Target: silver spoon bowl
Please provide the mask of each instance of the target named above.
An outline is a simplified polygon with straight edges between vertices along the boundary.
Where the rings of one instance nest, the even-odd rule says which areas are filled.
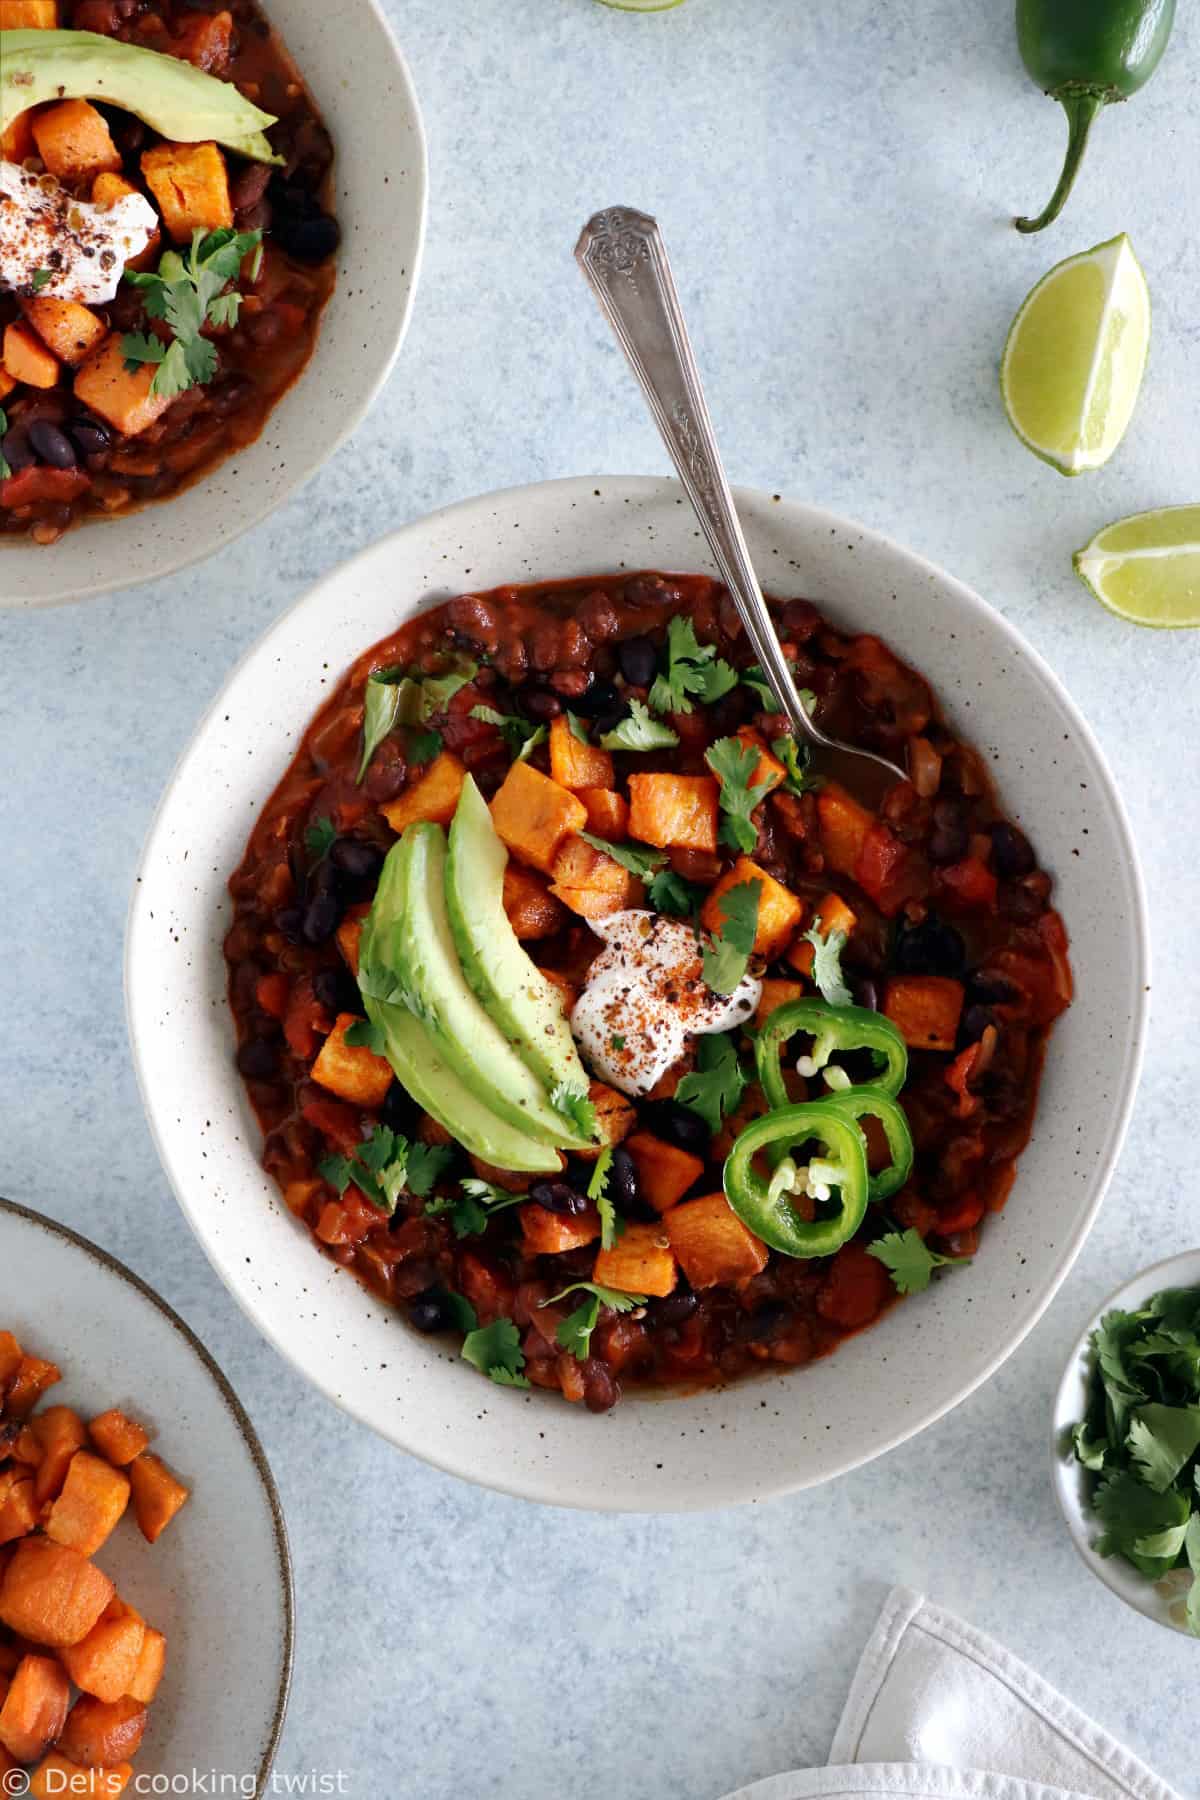
[[[865,765],[875,765],[870,786],[878,789],[882,770],[891,781],[908,779],[905,771],[885,757],[829,737],[817,725],[802,702],[759,585],[734,505],[661,232],[654,217],[619,206],[596,213],[583,229],[574,253],[641,387],[718,568],[734,602],[776,702],[797,735],[819,749],[821,772],[835,774],[853,758],[855,784],[861,789]]]

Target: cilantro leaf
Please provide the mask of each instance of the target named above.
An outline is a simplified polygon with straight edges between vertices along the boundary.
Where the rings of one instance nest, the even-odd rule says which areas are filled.
[[[678,613],[670,619],[668,627],[666,671],[657,676],[649,692],[649,705],[656,713],[693,711],[691,695],[705,703],[715,701],[737,685],[738,675],[728,663],[716,657],[716,645],[699,645],[691,619]]]
[[[171,398],[193,386],[210,383],[218,368],[217,347],[202,334],[207,323],[225,329],[237,322],[242,295],[222,292],[239,273],[244,256],[255,250],[261,255],[261,230],[239,233],[231,227],[208,233],[195,229],[186,258],[177,251],[164,252],[156,271],[126,271],[126,279],[141,290],[146,315],[166,322],[174,334],[169,346],[146,334],[124,334],[121,345],[128,371],[150,362],[158,365],[149,390],[158,397]]]
[[[625,1313],[647,1304],[647,1296],[628,1293],[585,1281],[575,1282],[540,1305],[550,1306],[576,1292],[583,1292],[591,1297],[561,1322],[556,1331],[556,1338],[561,1347],[573,1353],[578,1360],[585,1360],[590,1352],[590,1339],[599,1317],[600,1306],[604,1305],[618,1313]]]
[[[1127,1441],[1134,1464],[1141,1479],[1156,1492],[1161,1493],[1169,1489],[1200,1446],[1200,1406],[1176,1407],[1152,1403],[1139,1408],[1131,1420]]]
[[[407,749],[408,759],[414,766],[422,766],[431,761],[442,751],[444,741],[441,733],[435,730],[412,732],[409,737]]]
[[[1123,1470],[1101,1481],[1092,1499],[1092,1507],[1105,1531],[1095,1547],[1102,1558],[1119,1553],[1153,1580],[1168,1572],[1175,1565],[1183,1538],[1173,1552],[1165,1549],[1169,1539],[1162,1536],[1188,1524],[1192,1508],[1186,1495],[1173,1488],[1159,1494],[1147,1486],[1130,1470]],[[1154,1548],[1156,1539],[1161,1548]]]
[[[412,1149],[407,1139],[380,1124],[348,1155],[327,1156],[318,1166],[318,1173],[343,1196],[351,1182],[379,1210],[389,1215],[395,1212],[401,1194],[408,1186],[408,1164]]]
[[[771,739],[771,748],[775,756],[785,765],[787,776],[781,791],[799,795],[819,788],[823,785],[821,777],[812,775],[808,772],[811,761],[811,745],[807,742],[800,744],[790,734]]]
[[[646,877],[664,865],[668,859],[665,851],[634,844],[616,844],[585,831],[579,831],[578,836],[595,849],[615,861],[623,868],[639,877]]]
[[[519,1330],[510,1318],[500,1318],[491,1325],[471,1330],[465,1338],[461,1350],[462,1357],[499,1384],[518,1387],[529,1387],[528,1379],[521,1373],[525,1360],[520,1344]]]
[[[1072,1446],[1077,1460],[1086,1468],[1098,1474],[1103,1471],[1108,1447],[1107,1439],[1102,1437],[1093,1438],[1085,1420],[1073,1427],[1071,1435]]]
[[[139,366],[149,363],[161,364],[167,354],[167,345],[160,339],[150,334],[127,333],[122,335],[121,346],[127,374],[135,372]]]
[[[311,822],[304,834],[304,843],[311,859],[310,868],[315,868],[328,853],[337,837],[337,830],[328,816],[321,816]]]
[[[52,269],[40,267],[33,272],[30,285],[34,295],[39,294],[54,278]]]
[[[209,323],[218,328],[234,328],[238,322],[242,300],[242,294],[235,292],[217,297],[208,304],[207,317]]]
[[[720,807],[723,815],[719,839],[746,853],[754,852],[759,834],[751,816],[754,810],[770,792],[774,784],[771,779],[756,784],[753,780],[760,754],[753,746],[736,737],[726,737],[715,742],[705,753],[705,762],[720,782]]]
[[[596,1118],[595,1107],[585,1092],[572,1088],[564,1081],[557,1084],[550,1093],[550,1104],[557,1111],[572,1121],[580,1135],[593,1141],[596,1134]]]
[[[625,1222],[616,1212],[615,1204],[608,1191],[610,1173],[613,1160],[612,1146],[605,1146],[598,1157],[586,1190],[587,1197],[595,1202],[601,1223],[601,1238],[602,1250],[610,1250],[626,1228]]]
[[[755,663],[743,670],[740,677],[742,684],[748,686],[758,694],[762,704],[762,710],[771,713],[778,713],[780,709],[760,664]],[[806,711],[811,713],[816,705],[816,695],[810,688],[798,688],[798,696]],[[796,666],[794,662],[788,665],[794,676]]]
[[[754,947],[762,884],[756,881],[746,881],[726,890],[718,899],[722,917],[722,930],[704,950],[702,960],[704,981],[713,991],[727,995],[732,994],[744,976]]]
[[[181,340],[177,338],[168,346],[151,383],[151,393],[164,398],[173,398],[185,391],[193,384],[188,352]],[[206,349],[211,355],[215,368],[215,352],[209,344]],[[203,343],[203,340],[192,340],[193,343]]]
[[[650,903],[659,912],[678,917],[695,917],[703,900],[703,890],[667,868],[655,876],[648,890]]]
[[[343,1042],[349,1047],[364,1047],[381,1057],[386,1057],[386,1039],[382,1028],[365,1018],[359,1018],[345,1031]]]
[[[588,731],[586,726],[577,714],[568,710],[566,714],[568,726],[575,739],[585,745],[589,743]]]
[[[600,737],[599,743],[603,749],[639,752],[675,746],[679,741],[678,734],[671,728],[652,718],[646,706],[641,701],[631,700],[630,715]]]
[[[424,1211],[429,1216],[448,1214],[456,1236],[460,1239],[481,1234],[494,1214],[523,1202],[527,1196],[521,1193],[512,1193],[481,1178],[465,1176],[459,1183],[461,1194],[437,1199],[428,1203]]]
[[[697,1068],[680,1079],[674,1098],[703,1118],[714,1134],[719,1130],[724,1117],[736,1110],[748,1081],[738,1056],[733,1033],[700,1036],[697,1049]]]
[[[510,753],[516,761],[525,761],[536,747],[547,740],[548,728],[543,724],[539,725],[519,715],[501,713],[490,705],[480,705],[472,706],[469,716],[474,719],[495,725],[502,733]]]
[[[455,1152],[453,1147],[445,1145],[428,1145],[418,1141],[409,1146],[407,1161],[407,1186],[410,1192],[422,1199],[430,1194],[435,1184],[454,1160]]]
[[[818,913],[811,928],[801,934],[801,940],[813,946],[812,977],[826,1003],[834,1008],[852,1005],[853,996],[844,979],[841,963],[841,953],[848,941],[847,932],[835,929],[825,936],[821,932],[821,919]]]
[[[970,1258],[946,1256],[930,1250],[916,1230],[910,1228],[902,1232],[893,1232],[879,1239],[867,1247],[868,1251],[888,1268],[897,1291],[904,1295],[926,1291],[932,1274],[936,1268],[970,1263]]]
[[[363,746],[355,783],[360,786],[376,750],[396,726],[399,718],[401,683],[394,678],[394,671],[386,669],[372,672],[366,681],[364,693]]]

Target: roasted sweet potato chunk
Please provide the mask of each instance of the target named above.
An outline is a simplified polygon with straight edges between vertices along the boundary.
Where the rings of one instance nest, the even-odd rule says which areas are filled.
[[[105,1543],[126,1509],[130,1494],[130,1482],[126,1475],[89,1451],[79,1450],[71,1459],[62,1490],[50,1509],[45,1522],[46,1535],[54,1541],[74,1548],[86,1556],[93,1556]]]
[[[146,1714],[143,1704],[129,1695],[109,1704],[85,1693],[72,1706],[59,1739],[60,1752],[79,1766],[105,1768],[120,1764],[137,1753],[145,1730]]]
[[[744,855],[710,889],[701,910],[701,921],[711,933],[720,934],[723,920],[722,897],[730,889],[748,882],[756,883],[760,890],[754,949],[756,954],[771,959],[778,955],[793,935],[803,915],[803,905],[794,894]]]
[[[0,1622],[32,1643],[58,1648],[78,1643],[89,1633],[112,1598],[115,1584],[79,1551],[42,1537],[30,1537],[17,1544],[0,1579]]]
[[[102,1701],[113,1702],[132,1692],[141,1662],[148,1629],[141,1617],[119,1599],[113,1599],[89,1634],[76,1645],[64,1648],[60,1654],[65,1669],[76,1686]]]
[[[181,143],[165,142],[141,153],[141,171],[162,215],[168,234],[180,244],[190,243],[194,229],[209,232],[234,224],[227,169],[223,154],[215,142]]]
[[[550,893],[573,911],[589,919],[603,918],[612,913],[640,905],[644,897],[644,886],[638,878],[605,853],[597,850],[580,837],[573,835],[564,839],[554,860]]]
[[[134,1512],[139,1528],[148,1541],[155,1542],[188,1499],[191,1492],[156,1455],[146,1451],[129,1466],[128,1473],[132,1488]]]
[[[346,1013],[339,1016],[332,1031],[326,1038],[311,1070],[312,1079],[341,1098],[357,1106],[373,1109],[381,1105],[393,1081],[392,1065],[365,1045],[346,1045],[346,1032],[361,1021],[352,1014]]]
[[[557,1254],[586,1245],[599,1237],[601,1229],[599,1216],[595,1208],[589,1207],[584,1213],[571,1215],[553,1214],[533,1201],[518,1208],[525,1250],[528,1255]]]
[[[32,1419],[30,1428],[42,1451],[35,1478],[35,1495],[39,1507],[57,1498],[63,1487],[71,1460],[86,1442],[86,1432],[80,1414],[65,1406],[50,1406]]]
[[[0,1714],[0,1742],[18,1762],[31,1762],[41,1756],[62,1731],[70,1702],[70,1682],[57,1658],[38,1655],[25,1655],[12,1677]]]
[[[443,751],[436,757],[423,774],[394,800],[380,809],[393,830],[401,835],[411,823],[432,822],[445,826],[450,823],[457,807],[466,771],[461,761],[450,752]]]
[[[587,815],[583,803],[571,792],[527,763],[514,763],[490,806],[496,831],[509,850],[523,861],[547,873],[552,870],[557,852],[564,838],[585,828]]]
[[[110,1409],[90,1421],[87,1429],[91,1439],[105,1459],[115,1467],[124,1467],[147,1448],[152,1435],[144,1426],[118,1409]]]
[[[857,916],[840,896],[834,892],[828,892],[813,908],[811,923],[827,938],[834,931],[844,932],[848,939],[857,925]],[[787,960],[805,976],[811,975],[815,951],[812,943],[798,937],[787,951]]]
[[[674,1291],[678,1278],[678,1269],[663,1224],[631,1223],[610,1250],[600,1250],[593,1271],[593,1280],[598,1284],[626,1292],[662,1298]]]
[[[630,797],[629,831],[634,839],[658,847],[713,851],[717,848],[719,784],[712,776],[684,776],[665,773],[631,774],[628,782]]]
[[[511,860],[506,867],[503,880],[503,903],[505,912],[518,939],[524,941],[541,939],[552,935],[565,924],[566,914],[562,905],[549,891],[547,884],[538,874]]]
[[[154,1698],[164,1674],[167,1646],[167,1640],[162,1632],[147,1626],[142,1649],[135,1672],[127,1687],[128,1695],[148,1706]]]
[[[132,1764],[123,1763],[107,1768],[82,1768],[57,1751],[51,1751],[30,1775],[29,1793],[33,1800],[61,1800],[64,1795],[73,1800],[85,1795],[88,1800],[116,1800],[124,1791],[133,1774]]]
[[[705,1167],[703,1160],[647,1132],[635,1132],[625,1140],[625,1147],[633,1159],[637,1169],[642,1197],[661,1214],[673,1207],[699,1178]]]
[[[705,1195],[675,1207],[662,1219],[674,1253],[690,1285],[697,1289],[720,1284],[733,1284],[760,1272],[768,1260],[767,1248],[733,1212],[723,1192]]]
[[[35,298],[22,301],[22,311],[46,346],[64,363],[71,367],[77,367],[107,334],[107,327],[102,319],[88,307],[77,302],[52,298]]]
[[[55,29],[58,25],[57,0],[0,0],[0,30],[35,29]]]
[[[552,778],[562,786],[573,791],[591,788],[606,789],[611,788],[614,776],[612,755],[576,735],[576,730],[566,715],[561,714],[552,721],[550,729],[550,761]]]
[[[4,329],[3,366],[13,380],[36,388],[47,389],[56,386],[61,368],[58,360],[31,328],[24,321],[13,321]]]
[[[910,1047],[921,1050],[949,1051],[954,1049],[964,1000],[964,988],[959,981],[947,977],[929,976],[892,976],[885,986],[883,1012],[898,1028]]]
[[[131,371],[126,369],[120,336],[114,333],[104,340],[79,368],[75,378],[74,389],[76,397],[125,436],[136,436],[155,423],[170,403],[170,398],[152,393],[151,388],[156,371],[155,365],[144,364]]]
[[[120,172],[122,159],[103,115],[86,99],[65,99],[34,113],[31,128],[38,151],[49,173],[68,181],[79,181],[103,172]]]

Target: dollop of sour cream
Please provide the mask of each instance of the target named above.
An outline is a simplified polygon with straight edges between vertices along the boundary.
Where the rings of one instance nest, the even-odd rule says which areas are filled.
[[[0,161],[0,288],[51,298],[99,304],[114,298],[126,263],[145,249],[157,227],[157,214],[142,194],[124,195],[105,209],[75,198],[52,176],[36,173],[14,162]]]
[[[742,1024],[753,1015],[761,995],[762,982],[746,975],[729,996],[716,993],[703,980],[702,954],[695,931],[684,922],[640,909],[627,909],[591,923],[607,945],[590,967],[588,982],[572,1012],[570,1026],[583,1054],[598,1077],[631,1097],[645,1096],[683,1054],[691,1036],[720,1032]]]

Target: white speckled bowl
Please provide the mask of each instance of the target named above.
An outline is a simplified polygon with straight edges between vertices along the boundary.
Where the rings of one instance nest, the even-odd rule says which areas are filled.
[[[270,415],[260,438],[175,497],[112,520],[92,521],[45,548],[24,540],[0,541],[0,606],[33,607],[79,599],[165,575],[207,556],[260,521],[310,479],[360,422],[392,369],[407,330],[422,255],[427,193],[426,146],[417,97],[407,65],[376,0],[353,0],[353,28],[348,30],[345,9],[304,0],[265,0],[266,15],[279,30],[325,117],[334,140],[336,208],[343,232],[336,288],[325,312],[312,361]]]
[[[1191,1577],[1177,1570],[1161,1581],[1151,1582],[1120,1557],[1101,1558],[1093,1546],[1100,1529],[1089,1505],[1089,1478],[1070,1448],[1069,1430],[1085,1416],[1093,1369],[1090,1337],[1105,1315],[1114,1310],[1135,1311],[1154,1295],[1166,1289],[1200,1287],[1200,1247],[1179,1254],[1144,1269],[1106,1299],[1086,1325],[1072,1351],[1057,1394],[1053,1413],[1051,1451],[1053,1481],[1058,1502],[1076,1548],[1089,1570],[1129,1606],[1163,1626],[1190,1637],[1183,1611]]]
[[[936,1420],[990,1375],[1035,1324],[1071,1265],[1095,1214],[1124,1134],[1141,1061],[1148,975],[1145,901],[1128,823],[1096,742],[1053,674],[998,615],[960,583],[885,538],[820,510],[745,491],[737,500],[760,575],[771,592],[818,599],[841,624],[878,631],[932,680],[955,723],[994,759],[1003,797],[1059,880],[1059,900],[1073,938],[1079,996],[1054,1033],[1035,1133],[1005,1213],[990,1223],[981,1258],[816,1366],[662,1404],[630,1399],[601,1419],[539,1391],[525,1396],[484,1385],[443,1346],[420,1337],[314,1249],[259,1166],[260,1136],[235,1070],[221,946],[230,915],[225,886],[254,819],[342,668],[409,614],[465,589],[623,569],[710,570],[692,515],[673,481],[602,477],[549,483],[473,499],[406,527],[334,573],[288,612],[236,669],[177,768],[149,837],[131,911],[126,958],[128,1012],[135,1062],[159,1150],[180,1202],[215,1266],[261,1329],[322,1391],[395,1443],[456,1474],[558,1504],[643,1510],[715,1507],[819,1483],[875,1457]]]
[[[191,1776],[219,1771],[227,1785],[206,1790],[255,1796],[265,1793],[288,1699],[293,1649],[293,1589],[288,1543],[275,1482],[251,1423],[218,1366],[180,1317],[133,1273],[91,1242],[51,1220],[0,1199],[0,1272],[0,1323],[32,1351],[58,1362],[64,1376],[47,1400],[75,1407],[85,1419],[116,1405],[155,1428],[154,1450],[192,1486],[192,1496],[158,1544],[145,1543],[129,1512],[96,1557],[123,1597],[168,1637],[166,1673],[154,1701],[130,1793],[204,1792]]]

